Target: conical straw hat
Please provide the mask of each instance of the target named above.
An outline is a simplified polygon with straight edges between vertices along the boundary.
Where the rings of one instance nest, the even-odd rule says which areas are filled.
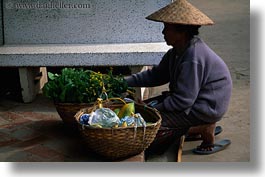
[[[210,25],[214,24],[214,22],[202,12],[198,9],[185,0],[175,0],[175,1],[168,5],[162,8],[157,11],[146,17],[146,19],[155,21],[160,22],[170,23],[173,24],[194,25]]]

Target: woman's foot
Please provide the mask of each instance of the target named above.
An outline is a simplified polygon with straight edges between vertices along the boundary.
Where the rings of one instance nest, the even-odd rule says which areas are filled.
[[[196,150],[197,149],[199,151],[212,151],[214,147],[214,144],[204,144],[202,143],[201,145],[197,146]]]
[[[195,141],[202,140],[200,132],[200,129],[198,132],[200,133],[192,133],[194,128],[193,126],[189,131],[190,131],[185,138],[185,141]],[[214,132],[214,134],[215,136],[221,133],[223,130],[221,126],[216,126]]]
[[[188,135],[191,136],[197,136],[201,137],[202,141],[201,145],[196,148],[199,148],[201,150],[210,151],[212,150],[214,146],[213,145],[215,141],[215,131],[216,123],[210,123],[212,124],[207,124],[194,127],[191,127],[189,131],[188,130]]]

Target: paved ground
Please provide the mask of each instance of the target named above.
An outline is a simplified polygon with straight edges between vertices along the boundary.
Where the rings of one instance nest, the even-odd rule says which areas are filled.
[[[110,160],[108,160],[98,156],[88,150],[85,143],[77,130],[66,126],[58,114],[52,102],[40,94],[33,103],[29,104],[20,103],[8,100],[0,100],[0,161],[5,162],[106,162]],[[143,161],[143,153],[135,157],[127,159],[123,159],[122,161]]]

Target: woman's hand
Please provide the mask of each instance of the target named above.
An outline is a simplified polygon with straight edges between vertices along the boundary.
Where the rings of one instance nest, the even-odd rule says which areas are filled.
[[[146,103],[142,100],[139,98],[137,98],[137,103],[141,105],[146,105]]]

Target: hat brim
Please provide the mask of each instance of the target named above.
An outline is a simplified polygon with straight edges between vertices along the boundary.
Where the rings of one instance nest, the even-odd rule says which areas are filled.
[[[214,24],[213,20],[212,20],[205,14],[191,4],[185,0],[177,0],[162,8],[157,11],[146,17],[146,19],[158,22],[161,22],[173,24],[192,25],[201,25],[199,26],[206,25],[212,25]]]

